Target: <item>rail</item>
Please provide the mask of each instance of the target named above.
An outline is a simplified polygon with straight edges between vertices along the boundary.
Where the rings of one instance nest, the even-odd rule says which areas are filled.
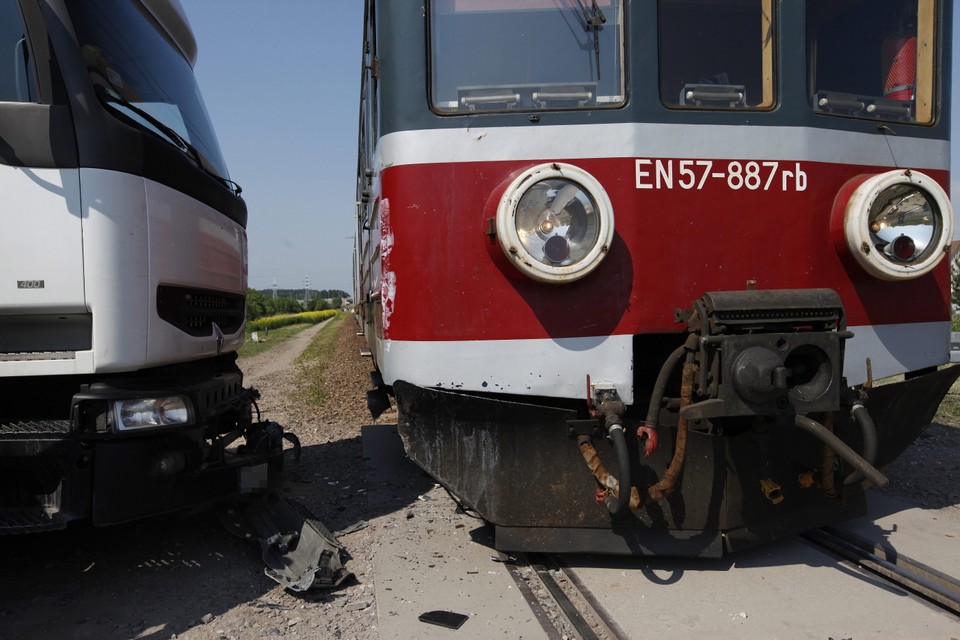
[[[881,577],[886,580],[923,598],[945,610],[960,616],[960,581],[950,576],[901,554],[889,551],[852,533],[829,527],[811,531],[803,535],[808,541]]]
[[[511,572],[528,603],[534,611],[543,611],[553,605],[578,638],[585,640],[627,640],[630,636],[623,631],[596,600],[575,574],[563,562],[558,555],[546,553],[518,554]],[[549,596],[538,595],[525,585],[520,570],[525,565]],[[548,622],[552,629],[547,629],[549,639],[568,637],[566,633],[561,633],[561,626]],[[561,581],[567,584],[566,588],[560,585]]]

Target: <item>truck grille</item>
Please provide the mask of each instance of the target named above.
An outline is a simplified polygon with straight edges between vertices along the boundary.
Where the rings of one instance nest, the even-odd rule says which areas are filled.
[[[49,513],[41,509],[6,509],[0,508],[0,535],[34,533],[62,529],[66,528],[68,522],[67,518],[58,513]]]
[[[166,285],[160,285],[157,290],[157,308],[160,318],[192,336],[198,337],[211,336],[214,322],[226,336],[234,333],[242,326],[245,315],[245,296],[209,290]]]
[[[34,434],[40,434],[47,436],[70,433],[71,428],[71,424],[70,420],[31,420],[29,421],[9,421],[11,422],[0,421],[0,436],[10,436]]]

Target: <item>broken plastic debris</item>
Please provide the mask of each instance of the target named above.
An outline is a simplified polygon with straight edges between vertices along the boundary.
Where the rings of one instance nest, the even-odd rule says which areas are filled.
[[[423,613],[417,618],[422,622],[436,625],[451,629],[458,629],[468,619],[467,615],[462,614],[449,611],[436,610]]]
[[[334,536],[338,537],[346,535],[366,528],[370,525],[366,520],[361,520],[349,526],[334,532]]]

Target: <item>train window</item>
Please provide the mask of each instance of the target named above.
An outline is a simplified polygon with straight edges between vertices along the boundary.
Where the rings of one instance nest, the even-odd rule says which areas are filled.
[[[431,0],[430,5],[430,52],[432,105],[439,112],[524,111],[614,107],[624,104],[622,0]]]
[[[659,35],[660,95],[662,103],[671,108],[728,109],[746,108],[769,109],[774,106],[773,50],[774,42],[773,0],[660,0],[658,5]]]
[[[23,25],[16,0],[0,0],[0,48],[5,54],[0,60],[0,102],[28,102],[34,100],[36,93],[36,81],[33,75],[28,46]]]
[[[933,100],[935,9],[935,0],[834,0],[807,4],[807,35],[808,83],[812,105],[817,112],[836,115],[927,124],[933,121]]]

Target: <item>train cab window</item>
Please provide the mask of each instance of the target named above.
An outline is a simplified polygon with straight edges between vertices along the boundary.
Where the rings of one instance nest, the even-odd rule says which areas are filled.
[[[658,4],[660,95],[663,104],[671,108],[714,109],[771,109],[774,105],[774,41],[773,0],[660,0]]]
[[[933,121],[933,90],[935,39],[935,0],[833,0],[829,2],[808,2],[806,11],[807,33],[808,85],[813,109],[819,113],[884,120],[894,120],[927,124]]]
[[[29,102],[34,100],[37,94],[35,76],[33,75],[28,46],[23,25],[16,0],[0,0],[0,50],[4,54],[0,59],[0,102]]]
[[[623,60],[623,25],[621,0],[431,0],[430,5],[430,42],[431,98],[433,109],[442,113],[489,111],[584,109],[621,106],[625,100]]]

